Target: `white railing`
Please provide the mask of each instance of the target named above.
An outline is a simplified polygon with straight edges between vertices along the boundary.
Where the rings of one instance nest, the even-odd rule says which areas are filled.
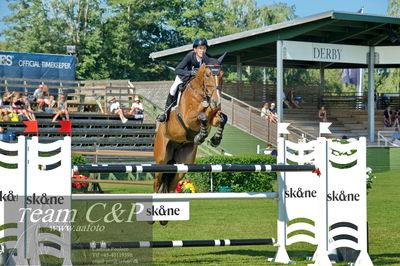
[[[381,146],[382,141],[383,142],[385,147],[391,146],[398,147],[400,146],[400,145],[397,144],[393,142],[392,137],[392,135],[396,133],[396,131],[394,130],[386,130],[382,131],[378,131],[377,133],[378,139],[378,146]]]
[[[239,128],[249,134],[261,140],[276,146],[277,144],[277,128],[276,123],[273,123],[261,117],[261,113],[260,109],[253,107],[245,102],[233,97],[226,93],[222,92],[222,110],[228,115],[228,123]],[[317,139],[317,137],[299,128],[290,125],[288,129],[290,132],[289,139],[292,141],[297,142],[301,139],[305,139],[308,141]]]

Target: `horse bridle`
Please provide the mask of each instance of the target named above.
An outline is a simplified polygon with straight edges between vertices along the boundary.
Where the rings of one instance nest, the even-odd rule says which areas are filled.
[[[207,89],[207,87],[212,87],[217,90],[220,90],[222,87],[222,85],[214,85],[204,84],[204,81],[200,86],[203,91],[205,95],[200,94],[198,90],[196,90],[189,82],[189,87],[198,95],[204,99],[203,103],[203,107],[206,108],[210,105],[210,102],[212,95]],[[212,76],[217,77],[220,73],[221,69],[221,65],[215,64],[213,65],[207,65],[205,66],[211,70],[211,72]],[[204,80],[208,79],[209,77],[207,73],[204,73]],[[217,79],[215,79],[215,84],[217,81]]]

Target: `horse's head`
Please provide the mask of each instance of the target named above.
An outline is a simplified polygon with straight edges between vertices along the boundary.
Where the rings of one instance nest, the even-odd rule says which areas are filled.
[[[220,95],[220,91],[222,87],[222,77],[224,73],[221,66],[226,53],[224,53],[221,57],[217,59],[208,57],[205,53],[203,57],[204,62],[200,68],[197,76],[203,79],[204,88],[206,93],[208,102],[209,102],[212,109],[219,109],[221,105]]]

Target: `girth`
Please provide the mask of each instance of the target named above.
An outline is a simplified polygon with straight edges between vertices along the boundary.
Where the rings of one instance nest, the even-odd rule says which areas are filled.
[[[179,111],[179,107],[177,106],[175,110],[175,112],[180,123],[185,130],[186,132],[186,139],[191,142],[193,142],[195,137],[199,132],[200,131],[195,131],[187,127],[184,122],[181,113]]]

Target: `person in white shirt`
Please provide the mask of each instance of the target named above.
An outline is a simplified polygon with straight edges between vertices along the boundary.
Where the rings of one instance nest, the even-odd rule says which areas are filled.
[[[269,120],[269,104],[267,103],[266,102],[261,110],[261,117],[266,119]]]
[[[124,116],[123,111],[120,107],[120,103],[116,101],[116,99],[117,98],[113,97],[108,101],[109,103],[109,107],[110,113],[119,115],[120,119],[121,119],[122,123],[125,123],[129,120]]]
[[[136,95],[132,104],[130,112],[128,114],[132,115],[139,114],[143,114],[144,109],[142,103],[140,102],[140,98],[137,96]]]

